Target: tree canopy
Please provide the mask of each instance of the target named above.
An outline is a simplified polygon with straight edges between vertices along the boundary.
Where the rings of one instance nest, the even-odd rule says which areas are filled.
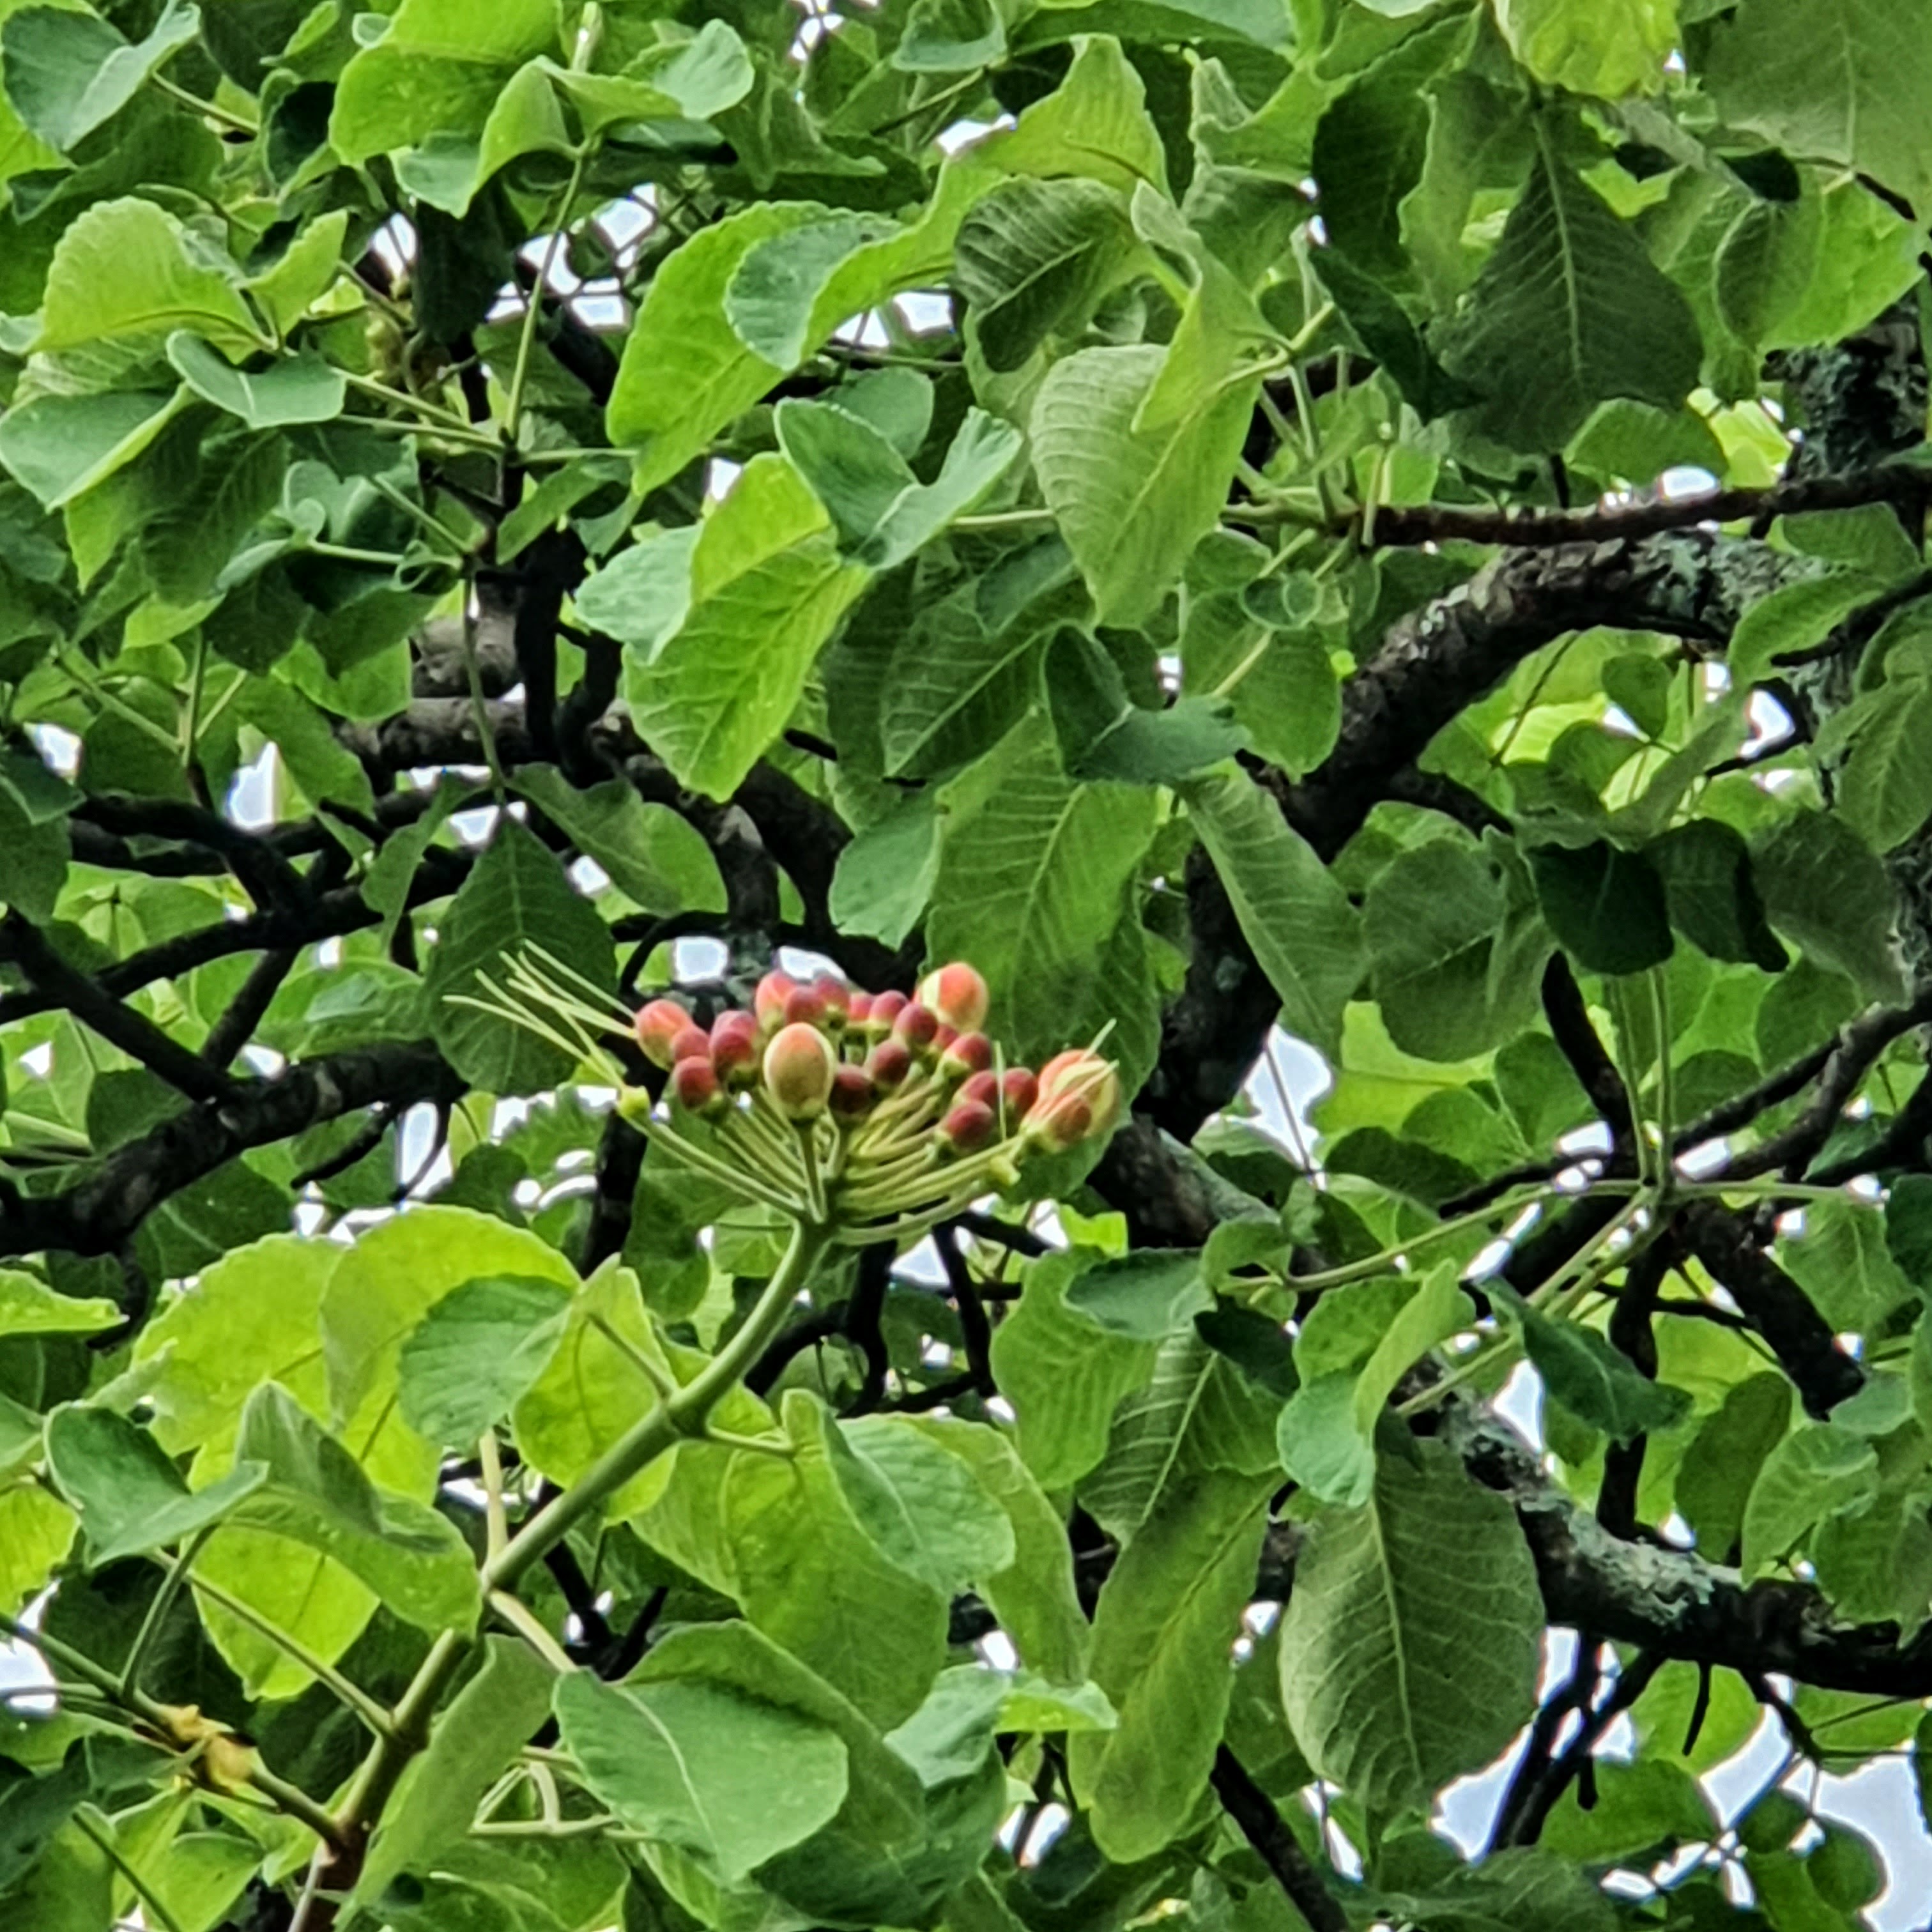
[[[1886,1846],[1820,1813],[1816,1777],[1932,1754],[1932,580],[1925,556],[1932,0],[0,0],[0,1924],[56,1932],[1835,1932],[1880,1894]],[[1756,1738],[1759,1786],[1720,1808],[1705,1776]],[[1480,1773],[1479,1828],[1445,1828],[1442,1794]]]

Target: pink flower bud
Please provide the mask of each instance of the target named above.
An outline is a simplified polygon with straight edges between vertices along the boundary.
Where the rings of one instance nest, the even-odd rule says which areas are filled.
[[[880,1090],[891,1090],[902,1084],[911,1070],[911,1057],[904,1043],[895,1039],[882,1041],[871,1049],[865,1063],[865,1070]]]
[[[670,999],[658,998],[648,1002],[635,1016],[634,1027],[638,1043],[648,1059],[660,1067],[668,1069],[676,1062],[671,1044],[679,1034],[692,1023],[690,1014],[682,1006]]]
[[[861,991],[852,992],[848,1003],[848,1018],[849,1024],[855,1029],[866,1029],[868,1024],[874,997],[869,993]]]
[[[992,1108],[981,1101],[961,1100],[948,1112],[938,1127],[936,1137],[942,1148],[961,1155],[976,1152],[990,1144],[997,1132],[997,1119]]]
[[[704,1118],[715,1118],[726,1111],[730,1104],[709,1060],[688,1058],[680,1060],[672,1069],[670,1088],[678,1103],[688,1111]]]
[[[674,1065],[690,1060],[710,1060],[712,1040],[706,1030],[687,1018],[686,1024],[670,1041],[670,1049]]]
[[[814,1120],[824,1111],[833,1086],[838,1066],[832,1048],[824,1034],[810,1024],[792,1022],[778,1031],[765,1052],[763,1070],[766,1088],[781,1114],[795,1122]]]
[[[760,980],[753,995],[755,1016],[760,1022],[775,1026],[782,1022],[784,1005],[796,983],[783,971],[774,970],[766,974]]]
[[[959,1090],[958,1100],[976,1102],[991,1106],[996,1106],[999,1089],[998,1076],[988,1069],[974,1072],[964,1081]]]
[[[892,1024],[893,1035],[915,1054],[932,1046],[938,1028],[939,1021],[930,1009],[916,1002],[908,1004],[900,1010]]]
[[[890,989],[872,997],[866,1019],[868,1036],[875,1040],[883,1039],[892,1032],[898,1016],[909,1003],[906,994],[896,989]]]
[[[1001,1088],[1009,1119],[1022,1120],[1033,1106],[1037,1096],[1037,1079],[1031,1070],[1022,1066],[1006,1070],[1001,1082]]]
[[[1078,1048],[1054,1057],[1040,1072],[1036,1098],[1024,1121],[1028,1138],[1053,1150],[1061,1150],[1090,1136],[1106,1132],[1118,1116],[1121,1102],[1118,1076],[1112,1064],[1088,1051]]]
[[[834,974],[824,973],[815,976],[811,988],[820,1002],[824,1014],[822,1022],[835,1034],[843,1031],[848,1023],[853,998],[851,990],[844,980]]]
[[[990,1068],[992,1059],[992,1044],[983,1033],[961,1034],[945,1046],[940,1062],[940,1073],[947,1078],[960,1078]]]
[[[856,1120],[868,1113],[877,1100],[877,1092],[872,1078],[862,1067],[848,1064],[839,1066],[836,1072],[829,1101],[830,1112],[841,1120]]]
[[[935,1052],[942,1054],[960,1035],[958,1029],[942,1022],[937,1027],[932,1044]]]
[[[755,1079],[759,1058],[754,1022],[749,1015],[734,1010],[722,1016],[714,1024],[710,1036],[711,1064],[727,1088],[739,1091],[749,1087]]]
[[[985,1024],[990,997],[986,981],[976,970],[963,962],[952,962],[940,968],[922,981],[918,998],[935,1012],[942,1022],[963,1033],[976,1031]]]
[[[800,1024],[822,1028],[826,1024],[827,1011],[824,1000],[814,986],[795,986],[785,998],[782,1011],[783,1021],[788,1025]]]

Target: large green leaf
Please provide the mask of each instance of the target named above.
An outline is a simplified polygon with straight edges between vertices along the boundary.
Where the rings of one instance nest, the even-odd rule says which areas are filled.
[[[436,1303],[404,1346],[398,1361],[400,1402],[404,1418],[424,1438],[447,1448],[464,1449],[502,1420],[542,1373],[563,1332],[572,1297],[554,1281],[512,1276],[486,1276],[465,1284]]]
[[[1189,814],[1216,868],[1247,941],[1282,1000],[1283,1022],[1290,1032],[1331,1052],[1339,1046],[1342,1010],[1355,992],[1368,964],[1360,917],[1340,886],[1302,837],[1288,824],[1275,802],[1243,772],[1232,770],[1191,785],[1186,793]]]
[[[258,430],[330,421],[341,412],[347,388],[343,376],[318,356],[304,353],[277,363],[259,374],[236,370],[195,333],[178,329],[167,338],[168,360],[195,393]]]
[[[1010,1568],[1017,1554],[1014,1532],[1006,1512],[980,1482],[972,1466],[930,1440],[908,1418],[878,1416],[849,1419],[838,1426],[832,1465],[848,1504],[868,1534],[898,1566],[950,1598]]]
[[[1382,1458],[1368,1504],[1320,1519],[1298,1559],[1295,1588],[1285,1615],[1281,1646],[1283,1704],[1298,1741],[1313,1768],[1382,1815],[1426,1807],[1442,1784],[1490,1761],[1534,1708],[1544,1617],[1532,1558],[1508,1502],[1475,1486],[1445,1448],[1423,1442],[1414,1458]],[[1453,1564],[1441,1561],[1444,1548],[1456,1550]]]
[[[683,783],[718,799],[729,796],[789,721],[821,646],[868,578],[865,568],[842,559],[823,507],[784,458],[769,454],[754,460],[707,523],[690,554],[688,604],[674,628],[650,650],[626,652],[625,692],[635,724]]]
[[[1854,1511],[1876,1496],[1878,1460],[1871,1442],[1848,1430],[1827,1424],[1802,1430],[1785,1438],[1760,1466],[1745,1505],[1742,1522],[1742,1573],[1748,1580],[1799,1546],[1818,1526],[1835,1513]]]
[[[575,1672],[558,1680],[555,1706],[562,1738],[596,1795],[632,1828],[700,1857],[730,1886],[776,1853],[797,1844],[837,1814],[847,1790],[846,1747],[835,1732],[795,1712],[706,1683],[668,1680],[607,1686],[587,1672]]]
[[[65,7],[33,6],[13,11],[0,32],[0,68],[8,98],[26,128],[54,149],[68,153],[121,111],[169,57],[194,38],[199,23],[195,7],[169,0],[144,39],[134,44],[99,15]]]
[[[1601,400],[1622,395],[1675,409],[1698,376],[1698,337],[1695,320],[1684,298],[1654,266],[1636,236],[1546,142],[1540,146],[1528,184],[1461,316],[1442,343],[1442,360],[1450,373],[1483,391],[1490,399],[1476,414],[1485,431],[1514,448],[1538,453],[1562,448]]]
[[[610,938],[604,921],[571,884],[561,862],[522,823],[506,815],[500,820],[494,838],[452,904],[427,976],[434,1034],[445,1054],[466,1078],[496,1094],[526,1094],[554,1084],[571,1070],[573,1056],[510,1019],[457,1001],[490,998],[488,981],[502,985],[508,962],[536,944],[590,980],[608,984],[614,976]]]
[[[619,778],[583,788],[572,784],[554,765],[526,764],[515,774],[515,788],[545,813],[580,851],[600,866],[617,887],[646,911],[664,916],[680,911],[723,912],[726,902],[715,860],[698,831],[668,806],[640,800],[634,786]]]
[[[1692,1401],[1688,1392],[1647,1378],[1629,1358],[1597,1331],[1575,1322],[1551,1318],[1498,1283],[1492,1292],[1502,1301],[1522,1332],[1526,1354],[1538,1370],[1551,1396],[1580,1420],[1620,1442],[1672,1428],[1688,1414]]]
[[[1656,93],[1664,84],[1666,60],[1678,44],[1676,0],[1498,0],[1498,22],[1513,52],[1539,80],[1574,92],[1615,98],[1630,93]]]
[[[1040,386],[1031,410],[1029,431],[1040,487],[1092,592],[1100,620],[1126,625],[1144,620],[1177,581],[1195,544],[1215,525],[1228,491],[1253,404],[1256,380],[1244,376],[1232,379],[1155,428],[1136,429],[1136,417],[1165,366],[1166,352],[1150,345],[1086,349],[1055,364]]]

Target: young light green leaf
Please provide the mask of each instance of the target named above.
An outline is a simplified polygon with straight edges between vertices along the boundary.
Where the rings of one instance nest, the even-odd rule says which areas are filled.
[[[43,1334],[93,1334],[117,1326],[126,1318],[123,1310],[113,1300],[101,1297],[80,1298],[64,1294],[22,1270],[0,1268],[0,1336]]]
[[[235,369],[200,336],[185,330],[176,330],[167,338],[167,358],[194,393],[259,430],[330,421],[341,413],[347,388],[344,376],[317,355],[306,352],[278,362],[259,374]]]
[[[1744,1509],[1741,1571],[1748,1582],[1796,1549],[1832,1514],[1856,1510],[1877,1495],[1879,1462],[1872,1443],[1850,1431],[1827,1424],[1802,1429],[1784,1438],[1760,1467]]]
[[[1629,94],[1656,93],[1665,84],[1666,60],[1678,44],[1676,0],[1612,0],[1581,7],[1576,0],[1499,0],[1497,22],[1516,57],[1543,83],[1612,100]]]
[[[1009,1568],[1017,1553],[1014,1532],[1005,1513],[978,1480],[970,1465],[931,1441],[906,1418],[877,1416],[848,1419],[828,1440],[833,1449],[831,1466],[848,1503],[866,1531],[894,1562],[949,1597]]]
[[[1751,603],[1733,631],[1727,658],[1733,678],[1740,686],[1754,683],[1774,672],[1777,658],[1808,650],[1822,641],[1846,618],[1880,593],[1882,586],[1868,577],[1852,572],[1835,572],[1784,584]]]
[[[1242,772],[1232,770],[1190,784],[1186,791],[1189,814],[1216,866],[1247,940],[1282,1001],[1282,1022],[1292,1033],[1331,1053],[1339,1048],[1342,1009],[1355,992],[1368,964],[1360,916],[1335,879],[1302,837],[1288,826],[1274,801]]]
[[[1100,1263],[1076,1277],[1066,1291],[1065,1305],[1091,1319],[1108,1332],[1138,1341],[1158,1342],[1190,1327],[1194,1316],[1213,1306],[1213,1299],[1202,1281],[1201,1253],[1198,1250],[1145,1250]]]

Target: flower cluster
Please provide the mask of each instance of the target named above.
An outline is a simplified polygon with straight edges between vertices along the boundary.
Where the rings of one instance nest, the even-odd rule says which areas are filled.
[[[991,1190],[1012,1185],[1030,1154],[1059,1152],[1111,1129],[1121,1106],[1117,1070],[1094,1048],[1064,1052],[1035,1070],[1006,1064],[986,1031],[988,989],[975,968],[956,961],[927,975],[913,998],[896,991],[869,994],[830,974],[802,982],[776,970],[760,980],[749,1009],[728,1008],[706,1027],[675,999],[654,998],[628,1021],[645,1056],[669,1074],[663,1102],[630,1087],[591,1034],[615,1031],[614,1015],[554,976],[578,979],[538,948],[531,951],[544,968],[520,960],[486,1006],[593,1060],[620,1087],[625,1114],[689,1163],[746,1198],[832,1228],[852,1243],[913,1237]]]

